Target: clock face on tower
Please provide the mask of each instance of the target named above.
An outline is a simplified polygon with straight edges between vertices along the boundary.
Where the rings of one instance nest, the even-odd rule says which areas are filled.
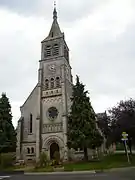
[[[56,65],[52,64],[48,66],[48,68],[50,71],[54,71],[55,70],[55,66]]]

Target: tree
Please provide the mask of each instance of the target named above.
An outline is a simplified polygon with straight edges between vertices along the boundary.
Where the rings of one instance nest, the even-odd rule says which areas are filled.
[[[76,148],[80,148],[80,147],[84,149],[84,159],[88,161],[88,157],[87,148],[91,148],[95,149],[95,147],[98,147],[102,145],[103,139],[97,128],[96,123],[96,116],[91,104],[90,101],[89,97],[87,97],[88,92],[84,90],[84,85],[79,81],[79,77],[77,75],[76,81],[76,85],[73,86],[73,92],[71,100],[72,102],[71,111],[69,116],[68,125],[68,147],[76,149]]]
[[[121,136],[122,132],[127,132],[129,136],[128,146],[129,146],[131,152],[132,143],[133,144],[135,145],[135,100],[131,99],[124,101],[120,101],[116,107],[114,107],[109,111],[111,116],[111,126],[112,130],[111,137],[113,142],[120,142],[121,140]]]
[[[2,93],[2,95],[0,99],[0,148],[1,152],[8,152],[15,151],[16,143],[16,135],[14,127],[12,123],[12,119],[11,106],[9,102],[9,100],[6,95],[7,94]]]
[[[110,122],[110,118],[107,114],[106,111],[103,113],[98,113],[97,116],[97,122],[98,126],[101,130],[103,134],[106,139],[106,147],[109,147],[110,145],[110,137],[111,131]]]
[[[106,112],[106,111],[103,113],[101,113],[97,114],[97,120],[98,118],[97,124],[98,122],[98,127],[100,128],[103,133],[106,139],[109,135],[110,129],[109,125],[110,121],[110,119]]]

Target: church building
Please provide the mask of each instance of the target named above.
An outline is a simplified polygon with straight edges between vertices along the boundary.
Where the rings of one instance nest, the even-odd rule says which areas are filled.
[[[50,31],[48,35],[41,43],[41,59],[39,62],[38,78],[38,82],[27,99],[24,103],[20,108],[21,116],[18,122],[17,131],[17,141],[16,156],[17,160],[23,160],[27,161],[30,160],[34,160],[38,161],[40,152],[46,152],[49,158],[52,159],[55,151],[59,151],[61,159],[67,160],[67,154],[68,150],[67,145],[67,118],[70,110],[71,104],[70,98],[72,94],[72,79],[71,68],[69,58],[69,49],[66,43],[64,33],[61,32],[57,19],[57,12],[55,6],[53,13],[53,20],[52,25]]]

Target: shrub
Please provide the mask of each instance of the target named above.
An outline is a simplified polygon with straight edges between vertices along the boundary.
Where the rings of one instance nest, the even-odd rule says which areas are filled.
[[[41,167],[40,162],[39,160],[37,163],[36,161],[34,168],[37,169]]]
[[[40,167],[46,167],[48,164],[48,158],[46,153],[44,152],[43,151],[40,155],[40,159],[39,163]]]
[[[50,163],[49,165],[51,166],[55,166],[56,164],[56,160],[53,159]]]
[[[13,153],[3,153],[1,154],[0,155],[0,168],[4,169],[3,168],[5,169],[6,168],[12,167],[14,165],[15,161],[15,154]]]
[[[60,165],[63,165],[63,158],[60,158]]]
[[[68,154],[68,159],[69,161],[73,161],[73,156],[74,152],[73,149],[69,149]]]

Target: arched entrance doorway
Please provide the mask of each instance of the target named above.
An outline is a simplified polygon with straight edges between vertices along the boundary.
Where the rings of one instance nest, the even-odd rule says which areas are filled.
[[[51,160],[54,159],[54,154],[56,151],[59,152],[59,148],[58,144],[54,142],[54,144],[53,142],[50,146],[50,158]]]

